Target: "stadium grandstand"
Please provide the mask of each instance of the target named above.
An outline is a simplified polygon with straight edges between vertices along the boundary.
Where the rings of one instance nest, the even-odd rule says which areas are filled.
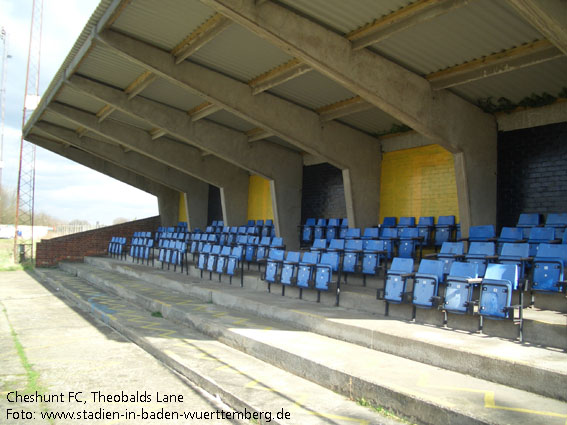
[[[560,0],[102,0],[23,129],[27,141],[157,196],[159,216],[39,242],[35,273],[69,298],[235,410],[293,413],[283,424],[411,423],[428,424],[567,424],[567,4]],[[149,319],[141,324],[130,319],[134,311]]]

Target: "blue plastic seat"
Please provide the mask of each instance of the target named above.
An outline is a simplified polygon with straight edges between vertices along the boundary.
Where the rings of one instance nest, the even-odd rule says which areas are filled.
[[[301,228],[301,243],[304,244],[309,244],[312,242],[313,238],[314,227],[316,223],[316,222],[315,218],[307,218],[306,222],[305,223]]]
[[[453,262],[457,261],[464,257],[464,242],[444,242],[439,253],[437,254],[437,258],[444,262],[444,273],[445,275],[449,274]]]
[[[478,264],[478,274],[481,278],[484,276],[486,268],[490,260],[496,260],[495,251],[495,246],[493,242],[471,242],[467,253],[465,257],[466,262]]]
[[[314,228],[314,239],[324,239],[325,237],[325,233],[327,224],[327,220],[325,219],[318,219],[316,224]]]
[[[359,261],[361,257],[363,250],[363,241],[360,239],[347,239],[345,245],[342,270],[344,274],[346,284],[347,282],[348,273],[359,273]]]
[[[422,239],[421,244],[424,246],[429,246],[431,243],[431,237],[434,227],[434,216],[426,216],[424,217],[420,217],[417,226],[419,235]]]
[[[439,304],[440,300],[438,296],[438,292],[439,284],[443,281],[444,275],[444,264],[442,261],[436,260],[423,259],[420,263],[419,268],[414,278],[413,295],[412,303],[415,307],[424,308],[430,308],[435,307]],[[415,310],[414,312],[414,320],[415,318]]]
[[[329,291],[332,283],[336,284],[336,306],[339,306],[340,288],[340,255],[336,252],[328,252],[323,253],[319,261],[315,266],[315,272],[314,285],[317,292],[317,302],[320,302],[320,295],[321,291]],[[337,273],[338,276],[336,282],[333,282],[333,273]],[[301,297],[301,290],[300,292],[300,299]]]
[[[309,249],[312,251],[317,251],[322,252],[326,251],[327,247],[327,240],[325,239],[315,239],[311,248]]]
[[[383,267],[383,262],[387,257],[386,241],[380,240],[368,240],[366,244],[363,248],[362,261],[363,286],[366,286],[366,276],[376,276]]]
[[[400,218],[396,227],[398,232],[398,236],[401,236],[402,229],[409,227],[415,227],[415,217],[400,217]]]
[[[262,237],[271,236],[274,228],[273,221],[272,219],[267,219],[264,224],[262,228],[261,235]]]
[[[388,315],[388,303],[393,303],[398,304],[403,302],[406,292],[406,285],[408,277],[413,277],[414,273],[413,272],[414,260],[411,258],[405,258],[395,257],[393,260],[389,270],[387,271],[386,276],[385,285],[383,289],[383,299],[387,302],[386,307],[386,315]],[[380,298],[381,290],[379,289],[377,293],[377,297]]]
[[[537,256],[539,245],[543,243],[550,243],[555,241],[555,228],[549,227],[536,227],[531,229],[528,239],[528,242],[530,246],[530,256],[533,257]]]
[[[516,227],[503,227],[501,231],[500,235],[497,240],[497,251],[500,255],[503,243],[519,243],[524,242],[523,229]]]
[[[318,262],[319,258],[319,252],[305,252],[300,263],[298,265],[297,279],[296,283],[298,287],[303,288],[308,288],[312,281],[314,266]]]
[[[453,313],[460,314],[473,313],[474,305],[472,300],[474,288],[481,282],[477,272],[478,264],[474,263],[455,262],[452,263],[449,274],[446,278],[445,292],[443,302],[443,306],[445,313]],[[447,317],[445,317],[445,324],[447,321]]]
[[[381,228],[380,240],[384,240],[386,243],[386,249],[388,253],[387,255],[389,259],[393,258],[398,238],[397,230],[394,228]]]
[[[271,284],[279,282],[280,278],[280,274],[285,254],[285,251],[280,249],[272,248],[269,252],[266,263],[265,273],[260,277],[268,283],[268,292],[271,292]]]
[[[382,225],[381,223],[380,228],[395,228],[397,224],[397,218],[395,217],[384,217],[383,220]]]
[[[365,228],[362,237],[361,235],[361,239],[367,239],[365,240],[372,239],[379,239],[379,231],[380,229],[376,227],[373,227],[369,228]]]
[[[263,236],[260,240],[256,250],[256,260],[258,264],[258,269],[260,272],[260,265],[266,258],[272,239],[270,236]]]
[[[468,238],[469,242],[487,242],[495,239],[495,230],[493,225],[483,225],[479,226],[471,226],[469,229],[469,236]]]
[[[360,228],[348,228],[344,236],[344,239],[360,239],[361,235],[361,232]]]
[[[300,252],[290,251],[286,253],[286,258],[283,263],[281,272],[280,281],[282,284],[282,296],[285,295],[285,286],[289,286],[294,285],[297,279],[297,275],[298,267],[300,259]]]
[[[345,240],[343,239],[332,239],[329,243],[329,245],[327,249],[328,252],[337,252],[340,254],[344,253],[345,247]]]
[[[223,246],[221,251],[218,257],[216,262],[216,266],[215,270],[218,275],[219,281],[220,283],[221,279],[221,275],[225,273],[228,260],[228,258],[231,254],[231,247],[226,245],[224,246]]]
[[[405,228],[401,228],[399,235],[398,256],[404,258],[415,258],[416,250],[416,246],[421,246],[420,242],[419,233],[418,229],[414,227],[407,227]]]
[[[348,220],[347,218],[343,218],[341,221],[341,223],[339,231],[339,237],[340,239],[344,239],[345,238],[348,227]]]
[[[540,245],[537,255],[534,259],[533,280],[531,287],[532,291],[555,293],[565,291],[567,285],[565,273],[565,267],[567,264],[567,245],[561,244],[544,244]]]
[[[518,287],[518,270],[517,266],[510,264],[489,264],[486,270],[485,276],[482,281],[480,290],[479,309],[480,316],[495,319],[504,319],[513,318],[513,311],[511,303],[513,289]]]
[[[526,270],[529,264],[532,259],[529,255],[529,243],[504,243],[500,254],[498,258],[498,263],[503,264],[512,264],[517,266],[519,270],[519,279],[525,278],[526,274]]]
[[[241,245],[237,245],[237,246],[233,248],[229,257],[228,257],[225,271],[229,276],[229,282],[231,285],[233,276],[240,272],[240,278],[241,287],[243,287],[243,256],[244,250]]]
[[[556,237],[561,238],[563,235],[567,226],[567,213],[551,213],[547,215],[545,227],[550,227],[556,229]]]
[[[329,219],[327,224],[326,233],[326,237],[327,241],[334,239],[339,235],[340,221],[339,219]]]
[[[212,274],[216,269],[216,264],[219,257],[222,249],[222,245],[214,245],[211,250],[211,251],[207,257],[206,267],[205,268],[209,273],[209,280],[213,279],[212,278]]]
[[[440,216],[435,227],[435,233],[434,246],[442,246],[444,242],[449,242],[453,241],[453,232],[455,229],[455,216],[451,215],[447,216]]]

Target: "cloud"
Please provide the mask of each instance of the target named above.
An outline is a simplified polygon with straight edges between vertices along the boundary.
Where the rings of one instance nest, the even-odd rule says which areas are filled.
[[[158,214],[155,197],[38,147],[36,154],[36,174],[35,209],[65,220],[79,219],[108,224],[116,217],[141,218]],[[6,97],[2,185],[15,188],[17,184],[24,92],[32,1],[0,0],[0,25],[8,32],[8,53],[12,56],[7,62]],[[98,0],[50,0],[44,2],[40,82],[40,94],[46,89],[69,52],[90,16],[98,5]]]

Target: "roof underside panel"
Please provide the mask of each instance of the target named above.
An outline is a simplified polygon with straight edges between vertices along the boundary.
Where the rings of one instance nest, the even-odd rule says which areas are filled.
[[[120,122],[128,124],[143,130],[148,131],[153,128],[147,121],[136,118],[119,110],[114,110],[109,118]]]
[[[354,97],[355,94],[332,80],[317,72],[312,70],[296,78],[290,80],[269,90],[272,93],[296,103],[314,110],[324,106]]]
[[[206,119],[241,132],[245,132],[252,129],[256,127],[256,126],[245,120],[225,110],[221,110],[206,117]]]
[[[56,100],[58,101],[89,112],[94,113],[98,112],[105,104],[91,97],[85,95],[75,90],[68,86],[64,86],[57,96]]]
[[[138,77],[145,72],[144,68],[122,58],[107,47],[100,45],[95,46],[81,64],[77,73],[107,84],[123,89],[129,86]]]
[[[477,0],[434,19],[412,27],[372,46],[372,49],[407,68],[423,75],[468,61],[518,46],[542,38],[541,34],[526,23],[507,6],[506,2],[490,0]]]
[[[205,45],[190,57],[191,60],[228,75],[243,82],[247,82],[257,76],[274,68],[292,58],[281,50],[242,27],[233,23],[216,37]]]
[[[341,34],[346,34],[374,20],[406,6],[413,2],[408,0],[357,0],[355,8],[351,2],[341,0],[280,0],[281,3],[305,15],[310,19],[326,26]]]
[[[534,66],[486,78],[461,86],[456,87],[452,90],[462,96],[474,102],[481,98],[491,97],[495,102],[502,97],[506,98],[516,103],[524,98],[533,94],[540,95],[545,92],[553,96],[557,96],[560,91],[567,86],[567,57],[563,57],[555,60],[550,61]]]
[[[42,120],[74,131],[80,127],[76,124],[48,110],[42,115]]]
[[[373,108],[369,110],[363,111],[339,118],[339,121],[343,122],[351,126],[373,134],[389,131],[393,124],[401,124],[399,121],[377,108]]]
[[[171,83],[164,79],[158,78],[147,87],[140,95],[149,99],[166,104],[186,112],[199,105],[206,101],[205,100],[189,91]]]
[[[272,136],[265,139],[263,139],[263,141],[267,141],[284,147],[293,151],[299,152],[303,152],[302,150],[295,146],[287,142],[280,138],[275,136]]]
[[[211,9],[196,0],[137,0],[126,8],[112,26],[112,28],[159,47],[168,51],[172,49],[215,13]]]

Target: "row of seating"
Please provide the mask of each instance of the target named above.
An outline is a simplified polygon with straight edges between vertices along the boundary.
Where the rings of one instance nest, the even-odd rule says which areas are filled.
[[[154,244],[154,240],[151,236],[151,232],[135,232],[132,238],[130,246],[129,254],[132,258],[132,262],[136,261],[137,263],[142,262],[143,265],[145,261],[149,265],[151,259],[153,266],[154,262],[153,250]]]
[[[482,271],[479,263],[465,258],[466,262],[458,260],[451,262],[448,271],[446,262],[441,259],[437,260],[423,259],[415,274],[413,259],[395,257],[387,272],[384,287],[377,290],[377,298],[386,301],[386,316],[389,311],[389,304],[412,303],[414,311],[413,315],[415,319],[416,308],[439,308],[445,312],[445,325],[447,321],[447,313],[464,314],[479,314],[481,318],[479,326],[482,331],[483,318],[498,319],[514,319],[515,308],[520,312],[517,318],[520,325],[520,338],[522,338],[522,310],[524,306],[523,295],[525,291],[555,293],[564,292],[567,288],[565,269],[567,262],[567,245],[542,244],[533,260],[522,256],[522,253],[508,254],[514,250],[507,248],[513,245],[525,245],[526,249],[528,244],[513,244],[505,243],[503,247],[503,255],[493,257],[494,262],[488,263]],[[530,279],[524,279],[520,274],[526,260],[533,261],[533,270]],[[512,305],[512,291],[519,291],[519,305]],[[413,287],[408,291],[409,279],[413,280]],[[475,300],[475,291],[478,287],[478,295]],[[444,285],[444,291],[440,291],[440,285]]]
[[[180,266],[182,274],[185,267],[186,274],[188,274],[187,247],[187,243],[180,240],[165,240],[159,248],[158,259],[161,263],[162,270],[166,264],[169,271],[171,265],[175,266],[173,267],[175,272],[178,266]],[[152,263],[153,265],[153,258]]]
[[[124,237],[112,236],[107,249],[107,254],[112,257],[116,257],[121,259],[126,256],[126,248],[127,239],[128,238]]]
[[[545,221],[541,220],[544,214],[534,213],[522,213],[519,217],[516,227],[520,227],[526,229],[542,226],[550,228],[555,228],[557,232],[557,236],[561,238],[567,226],[567,213],[551,213],[547,214]],[[527,234],[523,235],[527,237]]]

